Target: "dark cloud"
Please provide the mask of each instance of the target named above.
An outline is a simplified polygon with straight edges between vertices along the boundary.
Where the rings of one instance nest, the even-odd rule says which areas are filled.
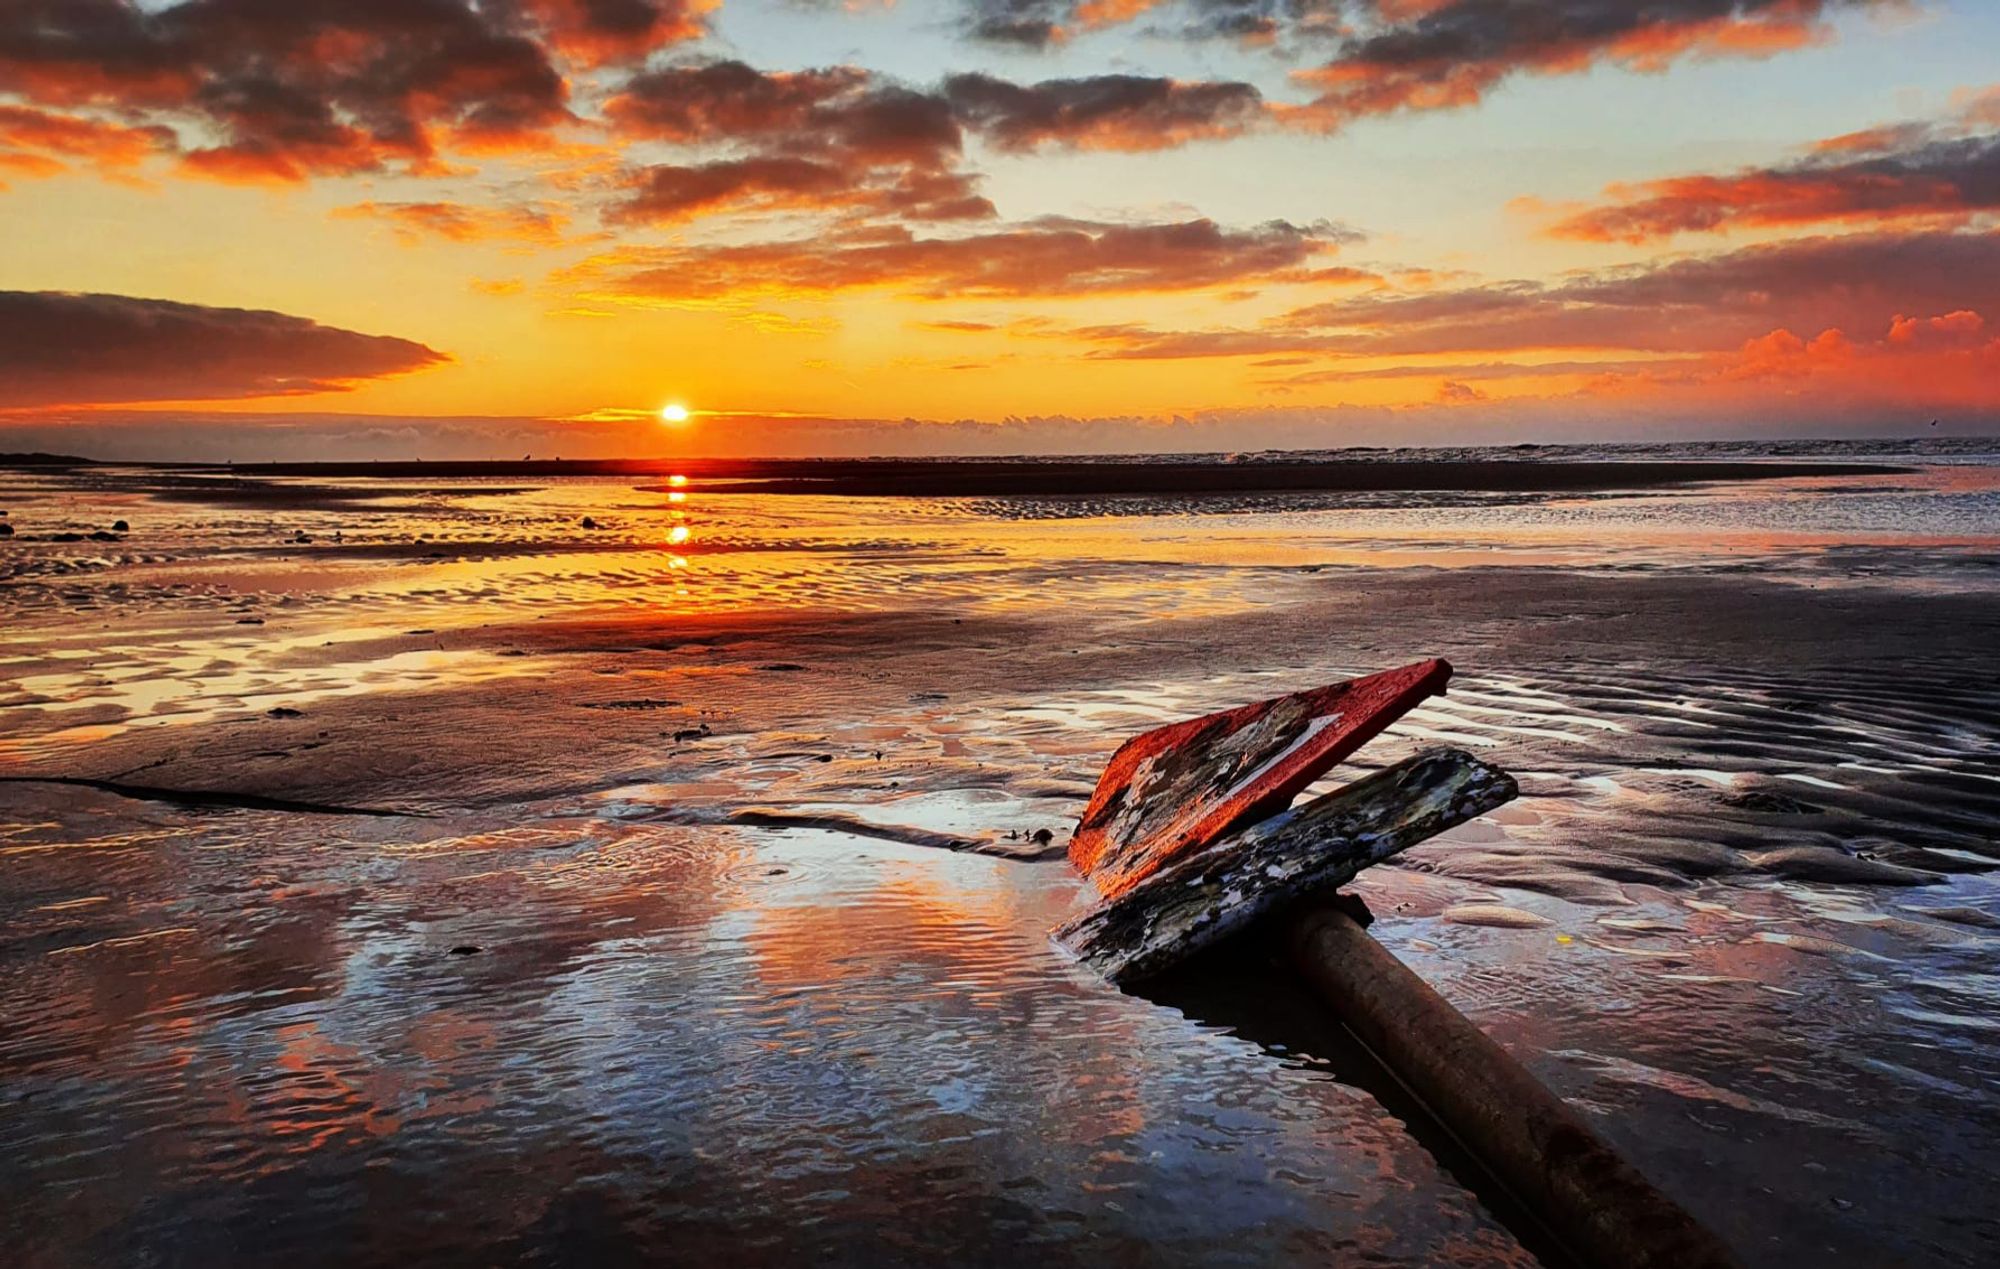
[[[823,207],[852,194],[855,186],[841,166],[799,157],[771,155],[693,165],[654,165],[633,174],[631,193],[613,212],[617,220],[673,222],[688,220],[724,206],[762,210]]]
[[[1974,212],[2000,209],[2000,135],[1941,136],[1921,127],[1900,126],[1834,138],[1797,162],[1728,173],[1684,176],[1613,189],[1614,201],[1564,217],[1549,229],[1554,236],[1585,240],[1639,243],[1686,232],[1725,232],[1731,229],[1848,221],[1882,222],[1933,217],[1963,218]]]
[[[981,74],[952,75],[936,92],[908,88],[851,67],[768,73],[734,60],[666,66],[639,74],[606,104],[606,114],[625,136],[735,152],[697,162],[654,165],[627,174],[628,196],[613,210],[614,219],[676,222],[722,210],[820,210],[934,221],[991,217],[995,209],[977,192],[977,177],[962,170],[968,130],[1009,151],[1041,148],[1153,150],[1242,132],[1262,118],[1262,99],[1247,83],[1185,83],[1173,79],[1114,75],[1019,85]]]
[[[1906,0],[961,0],[961,27],[971,39],[1018,50],[1045,51],[1099,28],[1143,23],[1148,34],[1199,41],[1218,39],[1279,46],[1290,56],[1310,57],[1320,63],[1293,75],[1315,97],[1304,106],[1278,106],[1272,111],[1294,126],[1329,130],[1364,116],[1471,106],[1506,79],[1518,74],[1571,74],[1604,62],[1652,72],[1688,57],[1765,57],[1820,41],[1831,33],[1826,18],[1843,9],[1891,8]]]
[[[734,148],[740,154],[693,163],[653,165],[627,173],[628,194],[611,212],[615,220],[677,222],[722,210],[800,210],[893,216],[916,220],[978,219],[993,216],[993,206],[977,193],[977,178],[962,171],[964,133],[950,103],[941,97],[877,81],[864,71],[848,68],[765,73],[733,60],[662,68],[637,76],[607,106],[607,112],[624,134],[694,146]]]
[[[1149,32],[1192,40],[1223,39],[1254,43],[1321,38],[1340,29],[1344,0],[965,0],[964,30],[973,40],[1039,52],[1087,32],[1147,20]]]
[[[991,203],[975,192],[973,177],[923,167],[888,169],[783,155],[768,155],[690,165],[655,165],[633,173],[629,196],[612,210],[614,220],[679,223],[721,210],[858,213],[935,221],[988,218],[995,214]]]
[[[445,150],[483,151],[545,144],[550,130],[570,119],[564,65],[632,57],[698,33],[700,6],[675,0],[195,0],[159,6],[124,0],[8,0],[0,6],[0,91],[43,109],[101,108],[128,122],[177,129],[190,169],[223,179],[298,181],[312,176],[376,171],[392,165],[420,171],[434,168]]]
[[[1069,0],[970,0],[965,29],[970,38],[993,44],[1031,50],[1044,49],[1068,40],[1077,4]]]
[[[1049,219],[985,233],[951,237],[920,237],[896,226],[842,238],[648,249],[629,248],[604,254],[580,267],[572,277],[594,292],[625,297],[703,299],[758,292],[802,297],[882,287],[925,298],[1042,296],[1189,291],[1298,273],[1337,244],[1330,232],[1278,222],[1247,230],[1228,230],[1206,220],[1134,225]]]
[[[1263,117],[1263,99],[1255,86],[1238,82],[1184,82],[1158,77],[1107,75],[1020,85],[982,74],[959,74],[945,80],[942,92],[960,120],[1002,150],[1027,151],[1050,145],[1082,150],[1148,151],[1176,147],[1191,141],[1234,136],[1254,127]]]
[[[869,72],[851,66],[793,72],[762,71],[735,59],[666,66],[639,74],[605,105],[605,113],[625,135],[693,144],[717,140],[758,141],[796,136],[824,108],[867,92],[870,82]]]
[[[1156,13],[1155,28],[1162,33],[1190,40],[1228,40],[1251,45],[1284,43],[1294,47],[1304,47],[1334,39],[1351,30],[1354,16],[1349,10],[1395,11],[1397,6],[1364,5],[1351,0],[1181,0],[1176,4],[1143,4],[1138,10]]]
[[[790,72],[761,71],[735,60],[666,66],[637,76],[606,105],[606,113],[625,135],[689,144],[732,143],[782,152],[821,155],[831,149],[873,161],[940,161],[958,156],[968,129],[1000,148],[1019,151],[1051,144],[1076,149],[1152,150],[1242,132],[1262,119],[1263,101],[1255,86],[1239,82],[1180,81],[1163,77],[1109,75],[1018,84],[981,73],[953,74],[934,93],[895,85],[853,66]]]
[[[1218,40],[1281,46],[1293,55],[1333,49],[1332,59],[1297,77],[1320,92],[1311,108],[1294,116],[1300,123],[1331,128],[1357,116],[1470,105],[1511,74],[1570,74],[1601,60],[1654,71],[1683,56],[1765,56],[1821,39],[1824,15],[1841,8],[1890,7],[1904,0],[961,0],[963,31],[974,40],[1019,50],[1043,51],[1102,28],[1142,23],[1147,34],[1197,41]]]
[[[1189,40],[1236,40],[1253,44],[1326,37],[1342,28],[1342,8],[1359,7],[1344,0],[964,0],[964,30],[974,40],[1028,50],[1045,50],[1085,33],[1146,20],[1149,33]]]
[[[362,334],[275,312],[220,308],[114,295],[0,291],[0,407],[13,408],[96,403],[224,399],[341,391],[364,381],[424,368],[449,360],[442,354],[409,340]]]
[[[1602,61],[1651,72],[1688,56],[1762,57],[1813,43],[1826,35],[1825,18],[1836,10],[1891,6],[1898,0],[1354,0],[1347,6],[1351,24],[1331,60],[1295,77],[1319,93],[1315,101],[1295,116],[1298,122],[1333,128],[1359,116],[1467,107],[1513,74],[1576,74]]]

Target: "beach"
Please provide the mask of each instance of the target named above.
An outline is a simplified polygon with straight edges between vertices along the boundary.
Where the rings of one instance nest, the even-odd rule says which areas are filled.
[[[1989,1193],[2000,1152],[2000,1059],[1995,1056],[2000,685],[2000,447],[1963,443],[1774,454],[1736,448],[1228,462],[617,468],[32,468],[0,473],[11,538],[0,543],[0,1010],[0,1180],[15,1199],[0,1236],[9,1263],[576,1260],[646,1244],[707,1263],[1015,1262],[1533,1264],[1493,1207],[1306,1027],[1271,968],[1250,962],[1140,998],[1089,979],[1052,949],[1047,933],[1087,900],[1061,849],[1105,759],[1124,737],[1161,723],[1436,655],[1454,663],[1453,683],[1321,782],[1326,789],[1439,742],[1464,747],[1517,777],[1523,797],[1357,878],[1376,935],[1754,1265],[1984,1264],[2000,1253]]]

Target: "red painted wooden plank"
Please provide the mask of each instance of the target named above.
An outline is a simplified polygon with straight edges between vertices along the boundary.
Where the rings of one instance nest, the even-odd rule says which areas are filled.
[[[1211,714],[1144,733],[1125,743],[1111,758],[1069,844],[1069,859],[1107,898],[1119,895],[1176,858],[1287,808],[1297,794],[1423,699],[1444,690],[1452,668],[1439,658]]]

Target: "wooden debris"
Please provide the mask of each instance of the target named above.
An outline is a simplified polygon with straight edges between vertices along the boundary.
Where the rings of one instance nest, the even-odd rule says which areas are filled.
[[[1734,1269],[1739,1263],[1724,1243],[1634,1168],[1525,1068],[1344,913],[1332,905],[1310,905],[1290,919],[1287,942],[1294,967],[1334,1014],[1534,1216],[1578,1265],[1616,1269]]]
[[[1055,938],[1085,964],[1121,986],[1151,976],[1255,921],[1307,897],[1334,889],[1368,866],[1513,799],[1518,789],[1512,777],[1460,751],[1436,748],[1262,822],[1180,860],[1058,929]]]
[[[1444,660],[1434,659],[1308,691],[1275,698],[1156,729],[1129,740],[1111,758],[1069,845],[1071,862],[1108,898],[1115,898],[1179,858],[1210,845],[1228,833],[1283,810],[1307,786],[1426,697],[1444,690],[1452,669]]]

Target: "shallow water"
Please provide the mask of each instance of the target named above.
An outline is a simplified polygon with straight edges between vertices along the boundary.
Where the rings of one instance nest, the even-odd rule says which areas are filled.
[[[1468,747],[1520,776],[1523,799],[1358,880],[1382,938],[1758,1264],[1990,1263],[2000,1252],[2000,1048],[1995,1048],[2000,690],[1978,648],[1999,625],[2000,471],[1961,456],[1902,478],[1796,480],[1592,499],[1065,504],[731,497],[597,480],[255,506],[195,501],[144,473],[0,477],[16,538],[0,547],[0,772],[256,792],[402,812],[365,816],[190,808],[53,784],[0,784],[0,1182],[8,1263],[495,1260],[674,1255],[705,1260],[1524,1263],[1528,1254],[1387,1110],[1265,1025],[1244,1035],[1080,978],[1045,939],[1081,897],[1062,862],[1022,862],[1038,827],[1062,835],[1117,740],[1144,726],[1440,651],[1461,674],[1335,779],[1436,742]],[[37,540],[130,520],[119,543]]]

